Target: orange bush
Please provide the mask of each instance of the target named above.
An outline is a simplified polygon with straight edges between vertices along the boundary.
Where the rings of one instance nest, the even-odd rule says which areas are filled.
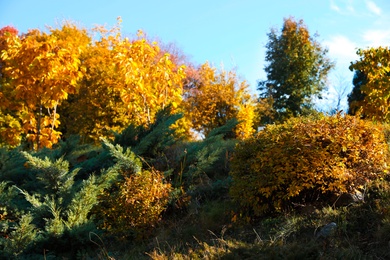
[[[317,119],[309,118],[293,118],[281,125],[269,125],[254,138],[242,142],[237,148],[231,167],[231,174],[233,178],[233,184],[230,191],[232,196],[241,206],[243,212],[258,216],[269,211],[280,211],[291,205],[292,202],[303,204],[317,202],[326,202],[330,195],[337,195],[360,189],[368,181],[382,177],[387,171],[387,162],[389,158],[389,153],[381,125],[348,116],[334,115],[336,116],[323,116]]]
[[[160,220],[161,214],[168,204],[171,188],[171,184],[163,182],[163,175],[159,172],[154,170],[150,171],[143,170],[139,173],[132,173],[125,176],[123,181],[117,184],[113,191],[107,192],[102,200],[103,202],[98,210],[98,216],[103,219],[103,227],[108,230],[115,232],[125,232],[132,231],[142,236],[148,233]]]

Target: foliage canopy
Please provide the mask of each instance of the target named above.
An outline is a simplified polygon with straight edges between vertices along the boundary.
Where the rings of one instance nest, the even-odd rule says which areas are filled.
[[[356,111],[366,118],[388,122],[390,119],[390,112],[389,108],[390,94],[389,86],[390,78],[390,49],[387,47],[380,47],[376,48],[370,48],[365,50],[360,49],[356,52],[361,58],[350,65],[350,70],[360,71],[359,72],[363,78],[360,80],[359,85],[361,96],[349,105],[352,109]]]
[[[268,42],[266,45],[266,60],[268,63],[265,68],[267,79],[259,82],[258,89],[260,92],[260,98],[269,100],[275,113],[274,118],[277,121],[282,121],[292,116],[307,115],[311,110],[313,106],[312,100],[315,96],[319,97],[321,92],[325,87],[328,72],[333,68],[334,64],[328,59],[326,55],[328,51],[324,48],[309,34],[309,30],[302,20],[298,21],[291,17],[285,19],[280,34],[276,29],[272,29],[268,36]]]

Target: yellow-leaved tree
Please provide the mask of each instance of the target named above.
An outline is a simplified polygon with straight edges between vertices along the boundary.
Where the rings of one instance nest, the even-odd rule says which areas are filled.
[[[109,30],[101,26],[99,26],[93,29],[95,39],[81,56],[82,64],[85,69],[85,73],[79,84],[79,89],[77,93],[71,95],[60,108],[61,113],[64,117],[61,129],[66,136],[74,134],[80,135],[85,139],[97,140],[101,136],[105,136],[108,130],[118,131],[122,129],[129,121],[126,110],[120,97],[120,93],[116,89],[124,87],[124,83],[119,80],[118,72],[114,63],[112,48],[119,43],[119,27],[116,26]]]
[[[12,88],[9,87],[10,82],[10,78],[5,77],[4,73],[5,61],[1,57],[2,52],[8,49],[9,44],[12,40],[13,37],[17,37],[18,33],[17,29],[11,26],[7,26],[0,29],[0,101],[0,145],[6,145],[12,147],[19,145],[21,141],[21,134],[23,131],[20,121],[18,120],[19,116],[19,109],[21,106],[21,104],[15,101],[12,97]]]
[[[255,103],[248,90],[248,84],[244,81],[240,81],[234,71],[227,72],[223,70],[219,71],[211,66],[206,62],[197,69],[191,68],[189,70],[185,86],[185,105],[187,112],[186,116],[191,120],[193,129],[205,135],[215,128],[225,125],[228,120],[236,117],[240,122],[236,129],[236,134],[238,138],[246,138],[250,136],[254,133]]]
[[[6,94],[9,102],[7,106],[13,110],[17,110],[18,122],[22,127],[23,132],[33,148],[50,147],[58,141],[61,133],[56,130],[59,124],[57,108],[69,95],[77,92],[77,82],[82,77],[83,73],[79,56],[90,43],[90,38],[85,30],[80,30],[74,24],[66,23],[59,29],[50,28],[48,32],[43,32],[36,29],[32,30],[20,37],[16,35],[7,37],[7,46],[2,52],[1,56],[4,76],[7,80],[2,89],[2,95]]]
[[[182,102],[182,81],[185,76],[184,67],[177,69],[171,58],[169,53],[161,53],[160,49],[156,42],[149,43],[140,30],[137,39],[130,41],[126,38],[113,48],[115,54],[114,60],[121,79],[124,83],[124,87],[119,88],[121,98],[126,105],[131,113],[132,119],[136,124],[148,124],[154,120],[156,112],[171,104],[174,109]]]
[[[172,112],[178,112],[182,99],[183,79],[185,75],[184,67],[176,65],[171,58],[170,54],[161,51],[157,43],[148,41],[143,33],[139,32],[137,37],[132,40],[122,37],[120,29],[120,18],[118,24],[109,30],[103,27],[94,28],[99,37],[83,55],[83,64],[86,68],[86,72],[81,82],[79,92],[71,97],[63,108],[66,115],[65,131],[69,134],[80,134],[95,141],[101,136],[107,136],[111,131],[120,132],[131,123],[135,125],[147,125],[154,121],[157,112],[170,104],[173,108]],[[78,124],[71,124],[77,120]]]
[[[350,106],[364,117],[382,121],[389,121],[390,117],[389,102],[390,104],[390,91],[389,87],[390,79],[390,49],[387,47],[380,47],[376,48],[372,48],[364,50],[360,49],[356,52],[361,58],[350,65],[350,70],[358,71],[359,74],[364,75],[364,82],[360,87],[360,92],[364,98],[361,100],[356,100],[351,102]]]

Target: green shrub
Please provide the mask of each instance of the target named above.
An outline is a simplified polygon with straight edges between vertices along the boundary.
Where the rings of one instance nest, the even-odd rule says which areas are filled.
[[[382,126],[350,116],[343,116],[339,114],[334,116],[323,116],[317,119],[307,118],[293,118],[281,125],[269,125],[254,138],[244,141],[237,146],[235,155],[232,160],[231,171],[233,182],[230,192],[232,196],[240,205],[243,213],[258,216],[270,211],[280,211],[288,207],[293,203],[304,204],[318,202],[326,202],[330,195],[339,195],[343,193],[350,193],[362,188],[369,180],[380,178],[387,173],[389,154],[383,131]]]

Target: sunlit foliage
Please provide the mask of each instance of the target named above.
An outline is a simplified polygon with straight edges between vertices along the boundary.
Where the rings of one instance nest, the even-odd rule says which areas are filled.
[[[360,57],[360,59],[352,63],[350,67],[351,70],[359,71],[365,78],[360,84],[360,92],[362,96],[360,99],[356,100],[350,104],[350,108],[354,109],[358,113],[364,116],[364,117],[382,121],[389,121],[390,117],[389,103],[390,101],[390,91],[389,87],[390,77],[390,51],[388,47],[379,47],[377,48],[372,48],[364,50],[360,49],[356,52]]]
[[[236,135],[240,138],[245,138],[250,136],[254,131],[254,110],[255,108],[253,99],[249,93],[246,81],[240,81],[234,71],[228,72],[223,70],[219,71],[206,62],[197,69],[192,69],[188,75],[185,91],[185,98],[186,116],[189,117],[193,128],[197,131],[205,135],[215,128],[225,125],[229,119],[236,118],[240,120],[236,130]]]
[[[10,34],[5,34],[6,48],[1,52],[2,73],[4,78],[1,91],[6,101],[2,105],[1,110],[12,112],[5,115],[5,120],[10,120],[13,135],[5,136],[12,145],[18,138],[23,132],[33,148],[50,147],[57,142],[61,133],[56,130],[59,124],[59,115],[56,108],[70,95],[77,92],[77,82],[84,74],[81,66],[80,55],[85,49],[90,40],[85,30],[82,30],[71,24],[64,24],[61,29],[50,29],[48,33],[34,29],[21,36]]]
[[[243,211],[257,216],[269,211],[280,211],[289,207],[293,201],[300,204],[313,203],[326,203],[330,195],[338,195],[360,189],[370,180],[382,178],[387,170],[389,155],[388,149],[381,126],[350,116],[342,116],[338,114],[317,119],[303,118],[293,118],[280,125],[269,125],[254,138],[244,141],[237,147],[235,156],[232,162],[233,185],[231,189],[231,194],[235,200],[239,202]]]

